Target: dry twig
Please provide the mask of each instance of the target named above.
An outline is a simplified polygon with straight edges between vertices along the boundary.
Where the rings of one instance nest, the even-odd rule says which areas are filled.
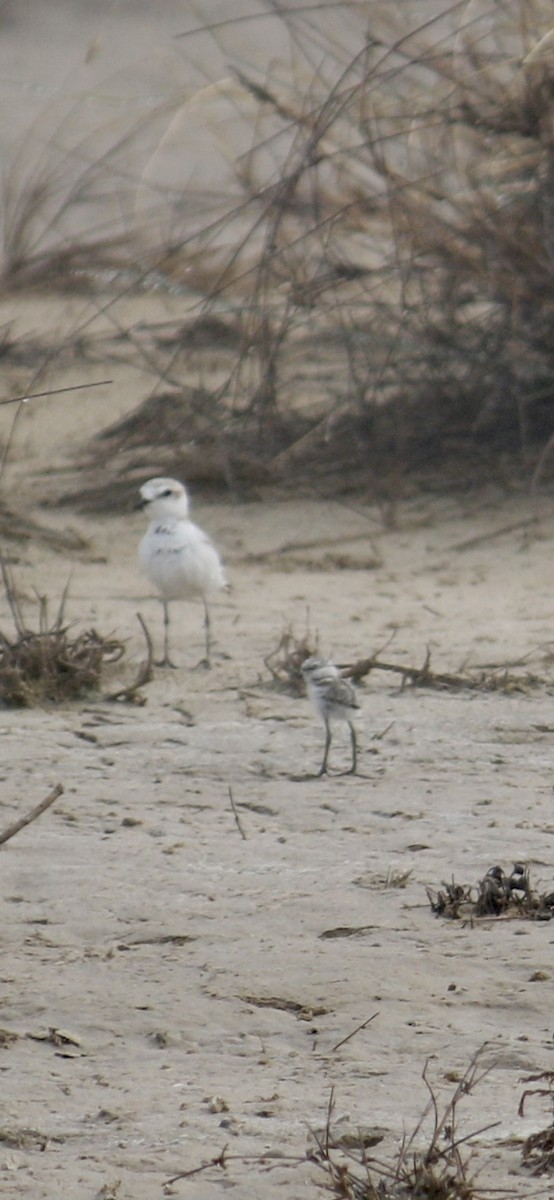
[[[359,1032],[365,1029],[378,1015],[378,1011],[368,1018],[332,1047],[331,1052],[333,1053],[348,1042]]]
[[[33,809],[23,817],[19,819],[0,833],[0,845],[4,844],[22,829],[35,820],[52,805],[59,796],[63,794],[64,789],[61,784],[57,784],[45,799],[44,799]]]
[[[228,787],[228,792],[233,815],[239,832],[243,840],[247,840],[246,834],[241,823],[239,815],[235,805],[233,794],[230,784]]]
[[[544,686],[547,681],[542,677],[529,673],[518,675],[510,672],[507,666],[500,666],[489,671],[476,668],[473,672],[461,673],[437,672],[431,670],[431,656],[428,647],[422,667],[415,667],[383,661],[376,656],[360,659],[342,668],[344,675],[357,682],[373,670],[380,670],[401,676],[401,691],[408,685],[414,687],[423,686],[440,690],[502,691],[510,693],[520,691],[524,692],[534,687]]]
[[[153,657],[153,645],[151,635],[141,614],[137,613],[136,615],[143,632],[146,644],[146,658],[139,668],[135,682],[126,687],[121,688],[105,696],[106,701],[120,701],[138,704],[144,704],[144,699],[138,695],[141,688],[151,681],[152,677]]]

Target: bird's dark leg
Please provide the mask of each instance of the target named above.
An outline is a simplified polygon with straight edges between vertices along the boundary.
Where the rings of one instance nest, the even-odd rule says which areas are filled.
[[[352,753],[352,763],[348,773],[355,774],[357,766],[357,747],[356,732],[354,727],[351,722],[348,722],[350,734]]]
[[[169,604],[166,600],[162,601],[164,617],[163,616],[164,630],[164,655],[162,660],[156,664],[157,666],[174,668],[177,666],[171,660],[169,656]]]
[[[321,766],[318,775],[321,776],[327,773],[327,762],[331,740],[331,731],[329,722],[325,718],[325,734],[326,732],[324,754]]]
[[[205,596],[203,596],[204,612],[205,648],[205,656],[195,665],[194,670],[201,668],[209,669],[211,666],[211,622],[208,604]]]
[[[211,621],[209,608],[205,595],[203,598],[205,615],[204,624],[205,628],[206,662],[206,667],[211,667]]]

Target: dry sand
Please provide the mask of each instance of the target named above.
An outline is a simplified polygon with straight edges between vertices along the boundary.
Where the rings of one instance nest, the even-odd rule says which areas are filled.
[[[306,1156],[310,1128],[323,1128],[332,1089],[338,1130],[378,1124],[386,1133],[378,1153],[388,1159],[422,1111],[427,1095],[420,1076],[427,1058],[440,1104],[483,1043],[490,1072],[463,1108],[463,1131],[498,1123],[477,1139],[476,1166],[487,1184],[539,1195],[518,1171],[521,1137],[549,1122],[547,1102],[530,1101],[524,1120],[516,1113],[524,1075],[552,1067],[552,926],[516,920],[462,925],[433,917],[424,890],[451,878],[474,884],[492,864],[527,860],[535,882],[549,889],[553,881],[552,745],[554,732],[548,688],[510,695],[399,689],[395,678],[376,672],[360,690],[360,775],[295,780],[319,765],[323,733],[307,702],[273,690],[263,661],[289,622],[302,634],[308,610],[323,649],[342,663],[374,651],[395,634],[386,658],[419,666],[429,645],[435,670],[457,670],[462,663],[503,663],[539,649],[534,664],[543,673],[552,630],[550,505],[488,495],[406,503],[394,531],[384,531],[376,509],[314,501],[197,505],[194,514],[220,545],[233,590],[213,607],[218,652],[211,673],[191,670],[202,649],[201,608],[174,606],[175,653],[182,669],[156,673],[143,708],[92,700],[52,711],[3,711],[3,827],[61,782],[66,792],[53,808],[2,848],[3,953],[1,1027],[19,1036],[2,1051],[1,1172],[5,1194],[37,1200],[63,1195],[141,1200],[164,1194],[212,1198],[230,1186],[236,1198],[313,1197],[323,1194],[323,1174]],[[135,554],[143,518],[127,512],[112,519],[71,518],[92,548],[72,561],[30,543],[18,551],[17,581],[28,596],[34,587],[54,599],[72,570],[68,617],[128,639],[127,667],[105,682],[131,678],[144,652],[135,613],[140,608],[160,644],[162,611],[139,572]],[[217,1156],[226,1145],[230,1161],[165,1188],[166,1181]],[[460,551],[458,543],[534,517],[538,520]],[[332,752],[334,769],[348,762],[346,729],[338,726]],[[335,1046],[375,1013],[374,1020],[337,1050]],[[70,1033],[69,1046],[47,1036],[52,1029]],[[408,872],[406,887],[387,886],[387,879]],[[332,565],[335,553],[350,556],[347,570]],[[67,513],[47,514],[61,528]],[[244,836],[233,817],[230,787]],[[0,625],[10,624],[4,601]]]

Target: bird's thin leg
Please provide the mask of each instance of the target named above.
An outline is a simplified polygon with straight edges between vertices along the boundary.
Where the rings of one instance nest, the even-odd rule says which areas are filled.
[[[321,776],[327,773],[327,762],[329,750],[331,742],[331,734],[330,725],[327,719],[325,719],[325,734],[326,732],[324,754],[321,766],[318,775]]]
[[[353,724],[349,721],[348,723],[350,731],[350,735],[352,752],[352,765],[347,773],[355,774],[357,766],[357,745],[356,732]]]
[[[205,596],[203,596],[204,610],[205,648],[205,655],[196,665],[194,670],[201,668],[209,669],[211,666],[211,622],[208,604]]]
[[[169,656],[169,605],[167,601],[163,600],[162,603],[163,607],[164,639],[164,655],[162,660],[155,665],[162,667],[168,667],[175,668],[175,664],[171,660]]]
[[[205,618],[204,622],[205,630],[206,660],[206,666],[211,667],[211,621],[208,603],[204,595],[203,600],[204,604]]]

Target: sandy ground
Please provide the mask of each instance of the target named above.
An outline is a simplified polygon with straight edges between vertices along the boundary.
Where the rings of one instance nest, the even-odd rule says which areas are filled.
[[[534,651],[530,667],[546,673],[552,626],[550,547],[554,533],[550,507],[491,495],[406,504],[393,531],[384,531],[377,510],[315,502],[198,506],[195,514],[224,552],[233,590],[213,608],[218,651],[212,672],[193,671],[202,647],[201,611],[195,605],[175,607],[174,647],[181,669],[156,673],[142,708],[96,700],[55,710],[2,712],[2,826],[30,807],[60,780],[66,792],[50,811],[3,847],[1,1027],[18,1036],[1,1051],[2,1105],[0,1168],[5,1194],[37,1200],[63,1195],[141,1200],[164,1194],[212,1198],[230,1186],[236,1198],[323,1195],[324,1174],[305,1158],[311,1129],[324,1127],[332,1089],[337,1131],[376,1124],[386,1133],[378,1153],[390,1159],[427,1102],[421,1073],[428,1058],[440,1105],[482,1044],[489,1073],[459,1114],[464,1133],[497,1122],[477,1139],[476,1169],[485,1183],[536,1196],[539,1190],[518,1171],[521,1137],[549,1122],[546,1102],[530,1101],[524,1120],[516,1114],[524,1075],[552,1067],[552,926],[521,921],[449,923],[432,916],[424,889],[452,878],[474,884],[492,864],[526,860],[536,883],[550,890],[553,881],[552,744],[554,732],[548,688],[510,695],[398,690],[396,678],[377,672],[360,691],[360,775],[296,779],[317,769],[323,732],[307,702],[273,690],[263,661],[289,622],[302,634],[308,617],[323,650],[345,663],[392,640],[387,659],[419,666],[429,645],[435,670],[457,670],[462,663],[504,663]],[[91,549],[73,562],[32,544],[20,550],[16,567],[19,586],[55,597],[72,567],[69,617],[128,638],[127,667],[105,681],[132,677],[144,651],[135,613],[140,609],[160,642],[160,607],[140,575],[135,557],[143,518],[131,513],[107,520],[73,518]],[[227,1146],[229,1162],[168,1185],[167,1181],[216,1157]],[[345,729],[338,726],[332,753],[336,771],[347,764]],[[458,544],[515,524],[517,528],[463,550]],[[332,565],[336,551],[351,556],[348,570]],[[337,1050],[337,1044],[375,1013],[374,1020]],[[47,1036],[52,1029],[70,1034],[68,1046]],[[49,513],[51,522],[67,523],[67,513]],[[404,888],[386,883],[407,872]],[[233,818],[230,787],[244,836]]]

